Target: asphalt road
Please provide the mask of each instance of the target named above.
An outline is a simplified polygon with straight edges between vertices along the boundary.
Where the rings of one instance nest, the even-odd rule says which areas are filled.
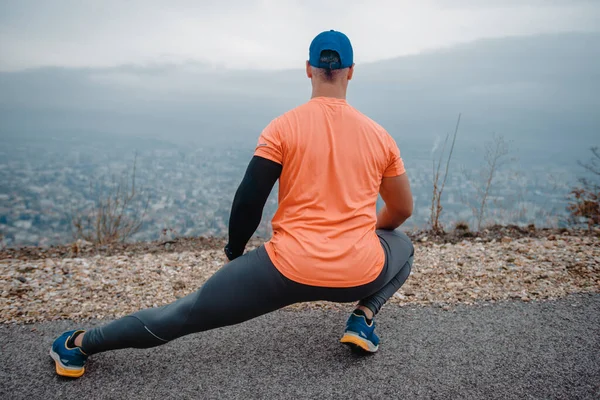
[[[53,338],[74,324],[65,321],[22,326],[0,326],[0,398],[5,399],[219,399],[305,399],[348,398],[409,399],[600,399],[600,294],[571,296],[563,300],[534,303],[510,302],[485,306],[460,306],[454,312],[429,307],[405,308],[387,306],[377,320],[382,341],[379,353],[361,358],[337,342],[347,316],[337,311],[279,311],[236,326],[188,336],[154,349],[117,351],[93,356],[83,377],[75,381],[55,376],[53,363],[47,353]]]

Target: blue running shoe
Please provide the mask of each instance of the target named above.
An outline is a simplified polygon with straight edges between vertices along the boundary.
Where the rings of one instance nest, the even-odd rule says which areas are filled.
[[[362,351],[372,353],[376,352],[378,350],[379,342],[379,338],[375,333],[375,321],[371,321],[371,325],[368,325],[364,316],[363,316],[352,313],[348,319],[346,325],[346,329],[343,336],[340,340],[341,343],[348,345],[354,350]]]
[[[85,371],[84,367],[88,357],[79,347],[70,348],[67,344],[72,335],[80,331],[73,330],[65,332],[55,340],[50,351],[50,355],[55,362],[56,366],[56,373],[61,376],[76,378],[81,377]]]

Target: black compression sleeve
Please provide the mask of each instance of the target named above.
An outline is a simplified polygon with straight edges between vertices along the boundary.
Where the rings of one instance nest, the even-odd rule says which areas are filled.
[[[264,206],[275,183],[280,176],[282,169],[282,165],[267,159],[255,155],[251,160],[248,166],[244,177],[238,188],[234,198],[229,221],[229,241],[226,247],[226,251],[230,260],[238,257],[242,255],[247,243],[256,230],[260,222]]]

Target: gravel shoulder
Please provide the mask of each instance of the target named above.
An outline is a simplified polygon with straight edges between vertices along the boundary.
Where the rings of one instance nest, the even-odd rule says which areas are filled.
[[[134,250],[113,249],[113,253],[97,254],[90,251],[60,256],[47,252],[45,257],[32,256],[25,253],[4,254],[9,258],[0,259],[0,323],[27,323],[65,319],[86,320],[120,317],[143,308],[161,306],[196,290],[223,264],[223,255],[219,240],[199,239],[195,248],[193,242],[176,242],[180,251],[152,251],[152,244],[134,244]],[[577,234],[568,231],[561,234],[545,234],[532,237],[525,234],[487,238],[470,238],[454,243],[442,240],[431,240],[426,237],[415,238],[415,261],[413,272],[401,290],[389,302],[401,306],[413,305],[438,306],[447,311],[459,304],[490,303],[514,299],[526,302],[534,300],[553,300],[575,293],[600,293],[600,240],[598,236]],[[332,309],[344,306],[322,302],[296,305],[291,309],[308,308]],[[261,243],[254,241],[247,249],[252,249]]]
[[[43,322],[30,325],[16,324],[0,325],[0,398],[21,399],[89,398],[94,399],[254,399],[294,398],[311,399],[357,398],[466,399],[598,399],[600,392],[600,294],[579,294],[552,301],[505,301],[494,304],[458,305],[448,312],[436,307],[386,306],[378,318],[378,331],[382,337],[381,351],[370,357],[357,357],[337,342],[349,310],[282,310],[233,326],[184,337],[161,347],[144,350],[129,349],[95,355],[90,360],[86,374],[80,379],[73,381],[56,376],[47,351],[54,337],[75,324],[70,321]],[[103,321],[88,321],[86,327],[97,325]]]

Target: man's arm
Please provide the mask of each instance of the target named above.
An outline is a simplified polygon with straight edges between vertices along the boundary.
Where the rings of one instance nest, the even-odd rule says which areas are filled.
[[[393,177],[383,178],[380,187],[380,194],[385,204],[378,214],[376,229],[393,230],[397,228],[403,223],[412,215],[413,207],[413,200],[407,173]]]
[[[225,253],[230,261],[242,255],[247,243],[257,229],[261,219],[264,206],[275,183],[280,176],[282,169],[282,165],[275,162],[255,155],[251,160],[248,166],[244,177],[237,190],[234,198],[229,221],[229,241],[225,248]]]

